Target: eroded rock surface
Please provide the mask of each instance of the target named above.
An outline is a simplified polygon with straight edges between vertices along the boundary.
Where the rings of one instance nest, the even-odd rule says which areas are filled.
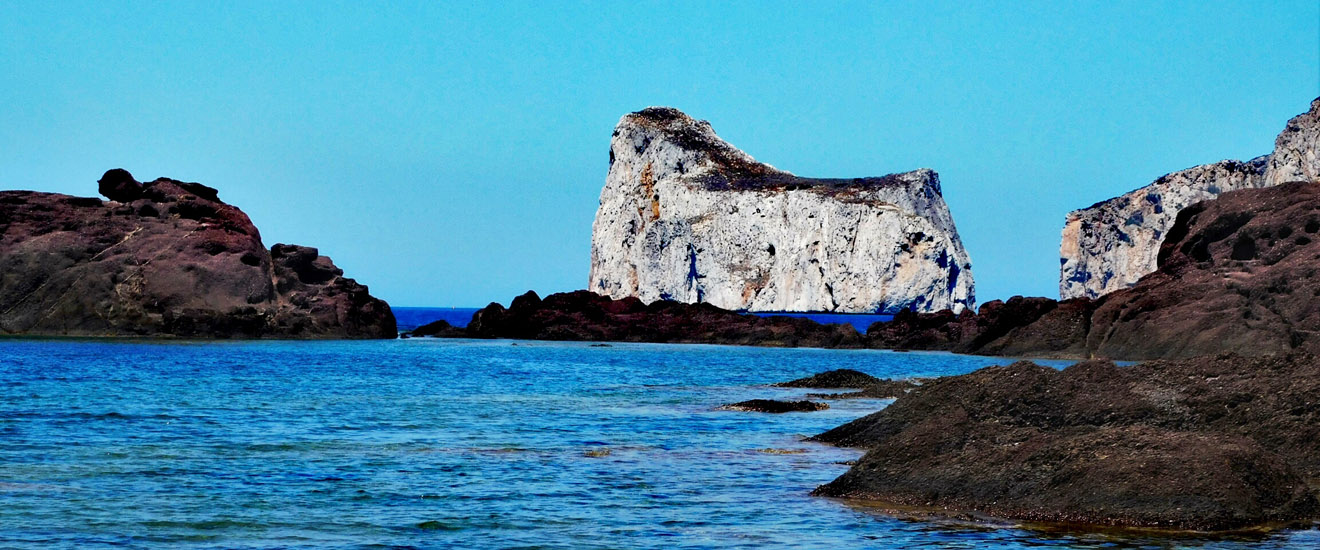
[[[1227,191],[1268,187],[1295,181],[1315,181],[1320,178],[1320,99],[1316,99],[1308,112],[1291,119],[1277,138],[1272,153],[1246,162],[1227,160],[1171,173],[1144,187],[1068,214],[1061,238],[1060,295],[1062,299],[1082,297],[1095,298],[1133,285],[1143,276],[1154,271],[1160,246],[1180,210],[1198,202],[1212,199]]]
[[[929,381],[881,411],[815,437],[818,441],[869,449],[866,455],[846,474],[815,491],[820,495],[871,499],[944,513],[973,512],[1024,520],[1196,530],[1221,530],[1314,519],[1320,512],[1313,486],[1320,473],[1320,361],[1307,353],[1255,358],[1228,355],[1118,367],[1108,362],[1085,362],[1060,371],[1026,362]]]
[[[1147,186],[1069,214],[1062,232],[1061,249],[1060,296],[1065,299],[1080,297],[1094,298],[1133,285],[1141,277],[1155,270],[1159,246],[1181,209],[1198,202],[1211,199],[1226,191],[1264,187],[1267,157],[1260,157],[1247,162],[1226,161],[1195,167],[1165,175]]]
[[[0,332],[10,334],[89,336],[270,337],[305,338],[395,338],[395,318],[386,303],[369,295],[366,287],[348,278],[314,248],[278,244],[267,251],[256,228],[242,211],[219,200],[217,190],[200,184],[162,178],[142,185],[125,170],[115,169],[101,177],[99,189],[111,201],[32,191],[0,191]]]
[[[931,310],[962,309],[975,303],[970,263],[941,194],[938,175],[926,169],[874,178],[838,179],[802,178],[759,162],[717,137],[709,124],[670,108],[650,108],[624,116],[613,133],[608,174],[593,227],[592,260],[588,289],[617,299],[636,297],[647,303],[664,300],[711,304],[730,310],[782,311],[892,312],[902,309]]]

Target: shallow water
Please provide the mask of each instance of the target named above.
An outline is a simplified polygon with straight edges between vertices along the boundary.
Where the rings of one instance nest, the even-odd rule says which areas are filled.
[[[1167,539],[1125,535],[1048,533],[1008,527],[965,526],[894,519],[848,503],[807,496],[811,489],[842,473],[859,453],[800,441],[811,435],[883,407],[885,400],[836,401],[828,412],[778,415],[713,411],[719,404],[757,397],[793,397],[805,392],[757,386],[845,366],[883,377],[930,376],[966,372],[1003,359],[857,350],[767,349],[688,345],[590,344],[413,339],[370,342],[110,342],[55,340],[0,340],[0,547],[9,548],[762,548],[1287,548],[1320,546],[1316,531],[1289,532],[1258,539]]]

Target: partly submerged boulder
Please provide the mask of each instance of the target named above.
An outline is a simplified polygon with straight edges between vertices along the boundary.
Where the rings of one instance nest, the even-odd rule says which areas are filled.
[[[366,287],[348,278],[314,248],[277,244],[268,252],[256,227],[242,211],[219,200],[217,190],[203,185],[162,178],[141,185],[126,171],[115,168],[100,178],[100,190],[110,201],[28,191],[0,191],[0,333],[33,335],[318,338],[396,338],[395,320],[387,304],[369,294]]]
[[[788,401],[761,399],[753,399],[736,403],[720,406],[718,410],[749,412],[778,413],[797,412],[811,412],[829,409],[827,404],[805,400],[793,401]]]

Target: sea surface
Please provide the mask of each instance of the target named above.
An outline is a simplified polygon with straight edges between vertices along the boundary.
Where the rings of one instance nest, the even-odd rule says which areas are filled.
[[[813,488],[843,473],[859,452],[804,442],[807,437],[883,407],[885,400],[836,401],[828,411],[779,415],[715,411],[717,405],[752,398],[793,398],[805,392],[764,385],[844,366],[884,377],[936,376],[966,372],[1004,359],[866,350],[771,349],[692,345],[562,343],[420,339],[359,342],[189,342],[0,339],[0,548],[830,548],[1273,548],[1320,547],[1317,531],[1293,531],[1255,538],[1164,538],[1138,534],[1046,532],[1009,525],[975,525],[898,519],[849,502],[808,496]]]

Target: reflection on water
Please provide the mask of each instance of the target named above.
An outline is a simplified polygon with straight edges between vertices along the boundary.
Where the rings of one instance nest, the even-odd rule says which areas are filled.
[[[1183,538],[1030,530],[1017,527],[908,520],[838,501],[807,496],[810,490],[842,473],[858,452],[812,444],[801,439],[885,406],[882,400],[838,400],[829,411],[780,415],[713,411],[717,405],[757,397],[795,397],[807,392],[763,385],[844,366],[883,377],[932,376],[964,372],[1003,360],[922,353],[623,344],[603,348],[579,344],[415,339],[379,342],[269,342],[181,343],[0,340],[0,547],[343,548],[385,547],[720,548],[1283,548],[1317,546],[1316,531],[1289,532],[1256,538]]]

